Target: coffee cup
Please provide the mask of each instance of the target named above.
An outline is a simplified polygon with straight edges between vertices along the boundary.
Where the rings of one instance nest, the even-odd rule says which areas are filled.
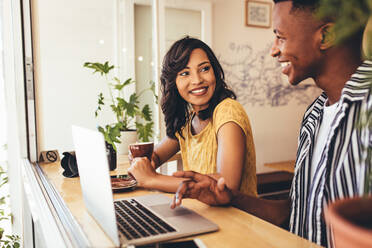
[[[129,145],[129,149],[133,158],[138,157],[147,157],[151,162],[151,159],[154,147],[154,143],[152,142],[143,142],[139,143],[134,143]]]

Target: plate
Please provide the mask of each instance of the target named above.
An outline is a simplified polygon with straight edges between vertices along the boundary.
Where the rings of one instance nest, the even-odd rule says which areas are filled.
[[[111,176],[111,182],[112,190],[115,191],[130,190],[134,189],[137,184],[137,182],[133,177],[126,174],[124,175]]]

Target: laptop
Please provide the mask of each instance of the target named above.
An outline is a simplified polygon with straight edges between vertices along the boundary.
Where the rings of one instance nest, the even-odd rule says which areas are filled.
[[[182,206],[173,210],[169,207],[172,199],[162,194],[152,194],[120,199],[114,201],[112,191],[107,157],[104,138],[100,132],[77,126],[72,126],[73,143],[74,143],[83,197],[87,210],[111,239],[116,246],[125,245],[141,245],[163,241],[218,230],[218,226],[205,218],[192,211]]]

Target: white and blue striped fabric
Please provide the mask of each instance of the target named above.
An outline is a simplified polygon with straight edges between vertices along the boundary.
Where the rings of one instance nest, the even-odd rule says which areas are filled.
[[[371,121],[372,105],[371,89],[372,85],[372,61],[364,61],[344,87],[337,109],[337,113],[332,123],[325,147],[322,153],[313,178],[311,178],[310,169],[315,138],[322,120],[323,107],[327,97],[325,93],[321,94],[309,107],[305,113],[300,132],[295,170],[290,196],[291,198],[290,231],[296,234],[318,244],[328,246],[329,242],[323,212],[325,203],[329,203],[341,198],[362,195],[364,190],[364,182],[367,172],[371,170],[371,157],[366,155],[372,151],[372,125]]]

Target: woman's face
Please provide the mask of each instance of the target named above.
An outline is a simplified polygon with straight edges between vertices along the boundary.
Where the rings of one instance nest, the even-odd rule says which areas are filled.
[[[213,68],[204,50],[197,48],[192,51],[190,55],[188,63],[185,68],[178,72],[176,79],[176,83],[178,91],[182,98],[190,104],[191,104],[195,112],[198,112],[207,108],[215,90],[216,84],[216,80]]]

